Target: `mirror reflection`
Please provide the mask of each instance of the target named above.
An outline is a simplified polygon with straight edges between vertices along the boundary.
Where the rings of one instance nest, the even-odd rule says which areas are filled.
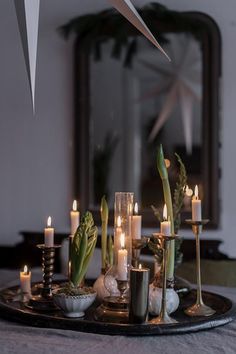
[[[203,153],[202,146],[203,135],[202,126],[202,53],[199,41],[189,33],[171,33],[165,35],[165,41],[164,48],[171,57],[172,61],[168,66],[165,57],[161,55],[142,37],[138,38],[138,51],[133,60],[131,68],[124,67],[122,60],[116,60],[110,56],[112,42],[103,43],[103,56],[101,61],[96,61],[90,55],[90,124],[89,128],[90,158],[89,180],[90,186],[90,197],[89,202],[90,208],[99,208],[101,197],[105,194],[112,206],[114,192],[119,191],[133,191],[142,208],[149,208],[153,204],[160,206],[162,199],[161,187],[155,164],[157,146],[162,142],[167,158],[171,159],[170,174],[170,182],[174,183],[178,167],[178,161],[174,157],[175,152],[179,154],[188,168],[188,182],[191,187],[198,183],[203,196],[201,157]],[[190,198],[186,197],[185,208],[188,212],[190,205]]]

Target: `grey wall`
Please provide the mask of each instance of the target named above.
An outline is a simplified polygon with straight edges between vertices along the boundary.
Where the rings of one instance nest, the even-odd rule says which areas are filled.
[[[41,230],[49,213],[54,219],[54,224],[59,231],[67,230],[69,225],[68,212],[73,199],[72,186],[73,167],[72,162],[73,110],[72,41],[66,43],[57,35],[56,28],[74,16],[104,8],[109,4],[103,0],[41,0],[37,75],[36,80],[36,114],[33,118],[29,90],[23,56],[14,8],[13,0],[0,0],[0,41],[1,45],[0,66],[0,160],[1,164],[0,175],[0,243],[12,244],[19,241],[18,231],[22,229]],[[235,92],[236,72],[234,67],[236,60],[235,37],[236,33],[236,2],[232,0],[221,1],[217,0],[200,1],[178,0],[169,0],[164,3],[172,9],[201,11],[209,14],[215,19],[221,30],[223,42],[222,119],[222,162],[223,176],[221,189],[222,199],[222,226],[219,231],[207,233],[202,237],[222,238],[225,242],[223,250],[236,257],[235,214],[235,199],[236,201],[234,151],[236,147],[235,138],[236,124],[235,115]],[[134,4],[141,5],[147,1],[133,0]]]

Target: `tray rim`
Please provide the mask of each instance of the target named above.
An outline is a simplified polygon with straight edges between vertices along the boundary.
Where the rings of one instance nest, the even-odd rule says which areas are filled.
[[[217,314],[207,318],[202,318],[197,321],[189,322],[186,326],[186,322],[180,322],[176,324],[157,325],[148,323],[142,324],[133,324],[107,323],[99,321],[77,318],[79,319],[73,319],[60,316],[55,317],[48,313],[49,314],[33,311],[24,311],[24,309],[16,308],[4,302],[0,299],[0,317],[8,321],[19,323],[34,327],[57,329],[71,330],[80,332],[101,334],[106,335],[142,336],[166,335],[183,334],[191,333],[210,329],[225,325],[236,319],[236,304],[230,299],[220,294],[209,291],[202,291],[203,295],[206,294],[217,297],[226,302],[231,306],[229,310],[221,314]],[[6,288],[1,288],[0,295],[5,291],[15,289],[17,286],[13,286]],[[192,291],[196,291],[196,289],[192,289]],[[63,323],[59,322],[63,319]],[[68,322],[68,328],[66,326]]]

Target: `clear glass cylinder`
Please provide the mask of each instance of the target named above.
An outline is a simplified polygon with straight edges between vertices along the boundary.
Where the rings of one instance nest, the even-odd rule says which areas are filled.
[[[126,192],[115,192],[114,215],[114,258],[115,264],[117,264],[118,256],[118,250],[122,249],[123,247],[127,250],[128,254],[127,258],[128,262],[128,268],[131,264],[132,254],[132,245],[131,224],[133,212],[134,193]],[[123,246],[121,243],[121,234],[124,234],[125,243]]]
[[[114,260],[113,265],[108,271],[105,276],[104,281],[105,288],[107,289],[114,301],[117,301],[121,303],[128,303],[127,297],[129,288],[129,271],[131,267],[132,255],[132,243],[131,226],[133,211],[133,205],[134,193],[122,192],[115,192],[114,215]]]

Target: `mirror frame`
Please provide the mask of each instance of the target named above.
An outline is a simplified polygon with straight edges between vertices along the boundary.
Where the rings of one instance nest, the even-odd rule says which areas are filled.
[[[206,196],[204,203],[203,215],[210,219],[209,228],[218,228],[220,223],[219,217],[220,213],[219,180],[221,175],[221,170],[219,164],[219,153],[220,143],[219,138],[220,116],[221,52],[221,38],[219,29],[215,21],[209,16],[200,12],[174,12],[175,16],[180,16],[185,21],[170,21],[169,16],[167,21],[161,21],[157,23],[159,33],[180,32],[190,32],[197,34],[202,46],[203,71],[202,76],[203,87],[202,112],[203,149],[204,157],[202,164],[204,192]],[[89,163],[90,149],[89,144],[90,90],[90,78],[89,51],[80,46],[80,40],[76,37],[74,48],[74,100],[75,104],[74,127],[74,195],[79,201],[81,211],[83,212],[88,208],[89,202],[89,182],[90,168]],[[156,227],[157,222],[151,209],[142,211],[143,219],[143,227],[151,228]],[[94,214],[95,221],[100,223],[100,214],[99,210],[91,210]],[[130,28],[130,35],[140,35],[137,31]],[[113,221],[113,212],[109,219],[111,226]],[[181,217],[185,220],[185,214]],[[184,228],[184,223],[180,226]],[[194,26],[195,30],[191,30]]]

